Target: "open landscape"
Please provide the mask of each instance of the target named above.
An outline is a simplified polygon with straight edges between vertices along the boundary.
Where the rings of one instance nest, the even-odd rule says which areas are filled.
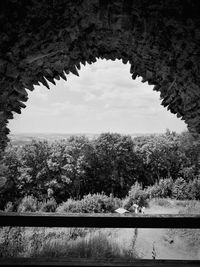
[[[61,214],[100,213],[114,214],[119,207],[126,209],[133,217],[136,211],[135,204],[140,208],[145,207],[144,214],[181,214],[185,216],[192,214],[200,214],[199,140],[194,140],[189,133],[176,134],[167,130],[165,134],[137,136],[133,137],[117,134],[107,133],[90,137],[79,135],[57,140],[32,139],[26,142],[11,143],[4,152],[4,156],[1,162],[0,199],[0,210],[6,212],[63,213]],[[165,229],[135,228],[131,229],[111,228],[60,228],[28,227],[2,227],[0,234],[0,257],[61,257],[99,259],[108,259],[119,258],[126,261],[130,261],[134,259],[200,259],[200,231],[192,229]]]
[[[19,133],[15,134],[9,134],[10,142],[13,146],[18,146],[28,144],[32,142],[32,140],[43,141],[45,140],[49,142],[53,142],[57,140],[67,140],[69,137],[74,136],[80,136],[78,137],[84,136],[90,140],[97,138],[100,134],[94,133],[81,133],[67,134],[61,133],[63,134],[57,133]],[[135,133],[129,135],[133,138],[140,136],[147,136],[151,134],[147,134]]]
[[[154,251],[155,259],[200,259],[200,231],[192,229],[143,229],[139,228],[133,229],[120,229],[108,228],[104,229],[90,228],[44,228],[16,227],[11,228],[5,227],[1,229],[0,255],[3,257],[53,257],[87,258],[92,259],[107,259],[120,258],[126,261],[139,258],[146,259],[152,259],[152,252]],[[192,214],[199,214],[200,206],[200,201],[176,201],[168,199],[153,199],[149,202],[149,206],[146,210],[146,214],[181,214],[188,215],[188,208]]]

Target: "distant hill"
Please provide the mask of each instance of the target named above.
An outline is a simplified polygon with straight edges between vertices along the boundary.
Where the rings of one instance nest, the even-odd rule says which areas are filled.
[[[56,140],[60,140],[67,139],[71,136],[75,135],[76,136],[81,136],[83,135],[89,138],[90,140],[94,138],[96,138],[101,134],[89,133],[19,133],[17,134],[9,134],[9,136],[8,136],[10,140],[12,145],[16,145],[17,146],[26,144],[30,143],[33,139],[38,140],[46,140],[50,142],[52,142]],[[128,134],[133,138],[139,136],[144,136],[149,135],[149,133],[143,134],[145,133],[134,133],[132,134]]]
[[[11,134],[8,136],[11,142],[11,144],[16,145],[22,145],[30,143],[33,139],[36,140],[46,140],[50,142],[52,142],[56,140],[59,140],[68,139],[71,135],[80,136],[84,135],[91,139],[92,138],[99,135],[91,134],[82,134],[74,133],[76,134],[71,134],[65,133],[67,134],[53,133],[22,133],[18,134]]]

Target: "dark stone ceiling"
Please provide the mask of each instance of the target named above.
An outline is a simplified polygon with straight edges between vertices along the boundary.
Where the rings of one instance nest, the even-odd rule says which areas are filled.
[[[28,99],[27,90],[34,90],[33,85],[43,84],[49,88],[48,82],[54,83],[61,78],[67,80],[66,76],[70,71],[77,76],[80,63],[94,63],[97,58],[114,59],[121,59],[125,63],[129,61],[131,65],[130,71],[133,79],[139,76],[143,76],[143,81],[155,85],[153,90],[160,91],[161,104],[186,122],[190,131],[200,133],[200,0],[58,0],[0,0],[0,147],[5,147],[8,140],[7,135],[10,131],[7,127],[8,120],[13,118],[13,112],[21,113],[21,108],[26,108],[24,103]]]

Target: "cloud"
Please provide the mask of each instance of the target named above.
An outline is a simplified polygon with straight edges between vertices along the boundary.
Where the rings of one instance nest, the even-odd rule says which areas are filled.
[[[48,101],[48,94],[47,89],[41,86],[34,86],[34,91],[26,91],[28,92],[29,102],[32,101],[30,102],[37,104],[35,105],[40,104],[41,104],[47,101]]]
[[[123,64],[120,60],[113,61],[99,60],[95,64],[82,66],[79,72],[79,77],[71,74],[67,76],[67,83],[63,80],[58,80],[56,86],[50,84],[50,90],[45,89],[42,85],[29,94],[29,100],[26,108],[21,115],[14,120],[10,125],[12,131],[33,131],[56,132],[100,132],[107,131],[132,132],[156,132],[169,128],[173,130],[180,130],[185,128],[185,124],[160,105],[159,93],[152,90],[154,86],[150,86],[146,83],[141,83],[141,78],[132,81],[130,70],[130,64]]]
[[[68,101],[67,101],[63,103],[53,103],[51,106],[51,110],[50,114],[53,116],[64,116],[68,115],[75,116],[81,116],[85,110],[85,105],[79,104],[80,105],[75,105],[71,103]]]

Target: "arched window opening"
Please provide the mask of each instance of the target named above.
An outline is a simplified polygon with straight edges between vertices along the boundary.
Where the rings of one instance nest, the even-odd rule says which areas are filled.
[[[56,81],[56,85],[50,85],[50,91],[46,90],[43,85],[39,86],[35,86],[35,90],[29,93],[28,105],[21,115],[15,115],[14,120],[10,120],[9,127],[11,130],[11,134],[15,132],[36,133],[89,133],[98,134],[104,132],[116,132],[126,134],[163,133],[167,128],[173,131],[181,132],[186,129],[185,123],[179,119],[160,105],[159,93],[153,90],[153,85],[148,85],[148,83],[142,83],[142,78],[138,77],[133,81],[130,74],[130,63],[124,64],[119,60],[112,61],[108,60],[99,60],[92,65],[86,64],[86,66],[81,65],[81,70],[79,70],[79,77],[71,73],[67,74],[67,82],[62,79]]]

